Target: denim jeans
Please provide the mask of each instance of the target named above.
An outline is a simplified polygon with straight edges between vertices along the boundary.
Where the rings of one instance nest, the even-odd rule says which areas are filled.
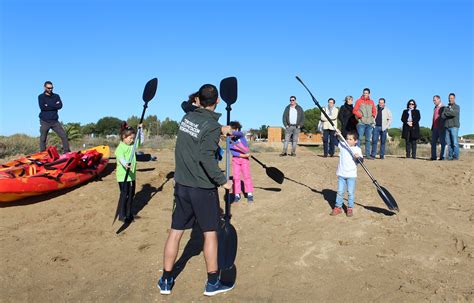
[[[375,158],[376,157],[378,141],[380,137],[380,159],[384,158],[385,150],[385,145],[388,129],[382,131],[382,127],[380,126],[375,126],[374,131],[373,129],[372,145],[372,149],[371,156]]]
[[[358,123],[357,126],[357,130],[359,138],[358,137],[357,146],[359,146],[360,147],[362,136],[366,135],[365,136],[365,153],[366,157],[370,157],[371,143],[373,128],[373,126],[369,124]]]
[[[338,176],[338,188],[336,200],[336,207],[342,207],[343,203],[344,196],[346,189],[346,184],[347,186],[348,198],[348,202],[347,207],[350,208],[354,208],[355,192],[356,178],[354,177],[344,177]]]
[[[453,127],[451,128],[445,128],[446,135],[445,133],[446,142],[448,149],[448,159],[450,160],[455,159],[459,159],[459,154],[458,133],[458,129],[457,127]]]
[[[431,145],[431,159],[436,160],[437,156],[437,143],[439,140],[441,147],[439,157],[442,161],[443,159],[444,161],[445,157],[446,137],[444,128],[433,128],[432,130]]]
[[[336,132],[334,130],[330,130],[324,129],[323,132],[323,142],[324,156],[330,155],[334,155],[335,149],[335,147],[338,143],[337,137],[335,135]]]
[[[292,146],[292,153],[294,154],[296,151],[297,144],[300,131],[300,129],[296,126],[288,126],[285,130],[285,140],[283,150],[282,152],[286,154],[290,140],[291,138]]]

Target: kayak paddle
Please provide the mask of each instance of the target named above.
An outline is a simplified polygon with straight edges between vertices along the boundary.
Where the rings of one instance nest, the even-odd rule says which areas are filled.
[[[218,266],[221,271],[232,268],[236,257],[238,240],[236,231],[233,225],[230,223],[231,215],[230,211],[231,205],[229,190],[226,189],[225,194],[225,214],[219,225],[218,234]],[[230,125],[230,111],[232,110],[231,105],[236,102],[237,96],[237,79],[234,77],[229,77],[224,79],[220,83],[220,93],[221,99],[225,101],[227,105],[226,107],[227,115],[227,125]],[[226,177],[228,181],[230,177],[230,136],[226,136]]]
[[[379,195],[386,205],[391,210],[399,211],[398,205],[392,195],[384,187],[380,186],[376,179],[375,179],[364,164],[359,158],[355,158],[354,154],[350,148],[350,147],[345,139],[342,135],[338,134],[339,138],[341,138],[343,142],[346,146],[348,150],[351,154],[363,168],[370,178],[377,189]],[[310,95],[313,101],[320,110],[325,116],[335,130],[337,129],[330,118],[320,105],[319,103],[308,88],[303,82],[300,77],[296,76],[296,78],[304,87]]]

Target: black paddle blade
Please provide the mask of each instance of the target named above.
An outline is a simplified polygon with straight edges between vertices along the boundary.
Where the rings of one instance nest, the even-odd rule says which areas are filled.
[[[280,170],[274,167],[267,167],[266,170],[266,174],[273,180],[279,184],[282,184],[284,180],[285,176],[284,175]]]
[[[222,270],[220,271],[220,275],[219,279],[222,284],[229,287],[233,287],[235,284],[237,276],[237,269],[235,265],[235,263],[231,268]]]
[[[156,78],[152,78],[154,79],[149,80],[146,85],[144,89],[143,96],[143,101],[147,102],[151,101],[154,97],[156,92],[158,83],[158,79]]]
[[[398,206],[394,198],[386,188],[382,187],[377,184],[377,190],[379,195],[384,202],[390,210],[400,211],[399,210]]]
[[[237,237],[237,233],[235,229],[228,219],[222,219],[219,225],[218,232],[218,266],[220,270],[225,270],[231,268],[234,264],[236,258],[238,241]]]
[[[230,77],[223,79],[220,83],[220,93],[221,99],[225,101],[228,105],[231,105],[236,102],[237,98],[237,78],[235,77]]]

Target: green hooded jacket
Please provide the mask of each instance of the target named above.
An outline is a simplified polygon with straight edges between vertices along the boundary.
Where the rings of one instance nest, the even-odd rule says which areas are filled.
[[[217,149],[221,132],[221,125],[217,122],[221,114],[203,108],[199,108],[194,111],[187,113],[180,122],[175,151],[175,165],[176,165],[174,178],[177,183],[190,187],[207,188],[207,189],[214,188],[227,182],[226,176],[222,172],[215,157],[215,153]]]

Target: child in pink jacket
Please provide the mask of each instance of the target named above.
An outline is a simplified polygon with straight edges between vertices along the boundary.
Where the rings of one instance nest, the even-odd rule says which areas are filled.
[[[230,126],[233,131],[231,137],[230,149],[232,154],[232,165],[234,193],[235,197],[234,202],[239,202],[241,198],[241,181],[243,176],[244,186],[247,196],[248,203],[252,203],[254,201],[253,194],[253,184],[250,172],[250,158],[248,143],[244,135],[241,131],[241,124],[236,121],[231,121]]]

